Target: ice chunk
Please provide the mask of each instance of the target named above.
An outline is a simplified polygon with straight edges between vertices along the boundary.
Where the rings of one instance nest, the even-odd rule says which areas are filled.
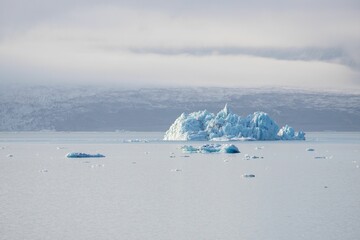
[[[102,164],[94,164],[89,167],[94,168],[98,168],[103,167],[106,165]]]
[[[253,174],[243,174],[242,177],[247,178],[253,178],[256,176]]]
[[[313,158],[318,159],[331,159],[334,157],[332,156],[316,156]]]
[[[198,147],[188,146],[186,145],[182,147],[182,148],[184,152],[193,153],[213,153],[217,152],[232,153],[240,153],[239,149],[234,145],[232,144],[222,144],[224,145],[218,144],[206,144],[196,148]]]
[[[71,152],[73,153],[69,153],[65,156],[68,158],[101,158],[106,156],[103,155],[98,153],[96,154],[90,154],[78,152]]]
[[[257,159],[262,158],[264,157],[261,157],[253,155],[245,154],[243,159],[246,160]]]
[[[182,113],[175,121],[165,133],[164,140],[199,140],[203,141],[212,140],[220,141],[241,140],[305,140],[305,133],[301,132],[295,132],[293,128],[287,125],[279,129],[279,127],[274,120],[269,117],[267,113],[261,112],[256,112],[249,115],[245,118],[231,112],[227,105],[218,114],[210,113],[206,110],[188,114]]]
[[[7,157],[13,157],[13,154],[8,154]]]
[[[278,133],[278,137],[279,136],[281,140],[305,140],[305,133],[301,131],[300,131],[296,133],[293,128],[287,125],[286,125],[280,129]]]
[[[315,149],[311,148],[307,148],[306,151],[315,151]]]
[[[232,144],[227,144],[222,146],[222,151],[226,153],[240,153],[239,149],[234,145]]]
[[[181,172],[183,170],[179,169],[172,169],[169,171],[174,172]]]

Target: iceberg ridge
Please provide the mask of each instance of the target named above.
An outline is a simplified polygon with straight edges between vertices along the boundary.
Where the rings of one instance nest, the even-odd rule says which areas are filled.
[[[301,131],[297,132],[291,127],[286,125],[280,129],[276,123],[267,113],[261,112],[256,112],[249,115],[245,118],[231,112],[226,104],[224,108],[216,114],[208,112],[207,110],[195,112],[188,114],[182,113],[175,121],[165,133],[164,140],[184,140],[182,141],[195,140],[204,141],[221,139],[222,140],[287,140],[305,140],[305,133]]]

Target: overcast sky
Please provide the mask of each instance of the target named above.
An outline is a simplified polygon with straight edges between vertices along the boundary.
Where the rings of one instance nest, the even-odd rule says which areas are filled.
[[[282,0],[262,1],[210,0],[156,1],[140,0],[134,1],[96,0],[0,0],[0,83],[10,83],[103,84],[112,84],[137,87],[170,86],[277,87],[282,86],[298,88],[323,89],[360,89],[360,0],[300,0],[290,1]]]

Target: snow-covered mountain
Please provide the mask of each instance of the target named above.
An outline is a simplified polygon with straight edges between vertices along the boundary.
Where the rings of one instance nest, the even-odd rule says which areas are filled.
[[[245,89],[223,88],[159,88],[130,90],[105,87],[101,88],[95,87],[26,86],[0,86],[0,131],[31,131],[46,130],[69,131],[110,131],[121,130],[144,131],[165,131],[178,116],[183,112],[187,113],[204,109],[215,112],[227,103],[234,113],[245,116],[256,111],[265,111],[280,125],[288,124],[299,130],[310,131],[334,130],[341,131],[360,131],[360,94],[350,93],[316,92],[282,89]]]

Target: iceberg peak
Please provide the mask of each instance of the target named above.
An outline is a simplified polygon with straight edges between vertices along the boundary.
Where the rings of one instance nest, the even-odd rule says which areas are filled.
[[[225,106],[222,111],[227,115],[231,112],[230,111],[227,103],[226,102]]]
[[[164,140],[197,140],[204,141],[221,139],[226,140],[305,140],[305,132],[295,132],[293,128],[287,125],[281,128],[276,123],[267,113],[261,112],[256,112],[244,118],[236,114],[230,112],[228,105],[227,103],[224,108],[216,114],[216,115],[205,110],[186,114],[184,113],[180,115],[165,133]]]

